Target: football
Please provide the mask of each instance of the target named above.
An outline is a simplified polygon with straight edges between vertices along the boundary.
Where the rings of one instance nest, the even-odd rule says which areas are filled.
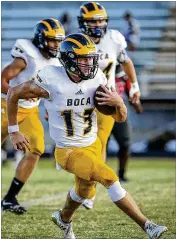
[[[104,97],[100,95],[96,95],[97,90],[98,91],[103,92],[105,92],[103,88],[100,86],[96,89],[94,96],[94,104],[97,110],[101,113],[105,115],[111,115],[115,112],[115,108],[114,106],[104,105],[99,105],[98,103],[98,99],[97,101],[96,96],[100,98]]]

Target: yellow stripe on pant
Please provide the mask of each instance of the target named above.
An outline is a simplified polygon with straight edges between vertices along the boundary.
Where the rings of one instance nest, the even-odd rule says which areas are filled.
[[[95,142],[89,146],[81,148],[57,148],[56,146],[55,153],[55,158],[58,164],[67,171],[75,175],[76,191],[77,195],[83,198],[92,198],[95,194],[95,190],[96,192],[95,185],[97,181],[106,187],[108,187],[118,180],[118,178],[114,171],[109,167],[102,161],[101,150],[101,143],[98,136]]]

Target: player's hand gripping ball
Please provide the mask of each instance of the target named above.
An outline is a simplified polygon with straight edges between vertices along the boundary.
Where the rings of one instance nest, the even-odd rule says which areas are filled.
[[[116,111],[115,106],[103,105],[97,104],[101,102],[97,100],[96,97],[101,98],[105,97],[104,96],[97,94],[95,94],[99,91],[100,92],[106,93],[104,89],[101,86],[101,85],[96,89],[94,96],[94,104],[97,110],[101,113],[105,115],[112,115],[115,111],[115,109]],[[106,88],[108,89],[107,86]]]

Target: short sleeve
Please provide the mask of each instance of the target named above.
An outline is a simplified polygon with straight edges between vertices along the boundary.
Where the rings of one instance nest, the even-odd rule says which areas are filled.
[[[17,58],[22,58],[26,63],[28,66],[29,59],[28,61],[29,57],[28,54],[27,54],[21,45],[19,40],[17,40],[11,51],[11,56],[14,58],[19,57]]]
[[[46,67],[45,67],[40,71],[39,71],[34,79],[35,84],[47,91],[49,94],[50,100],[51,98],[51,94],[50,85],[48,79],[47,75],[48,77],[49,73],[48,75],[49,71],[48,73],[49,70],[47,65]]]

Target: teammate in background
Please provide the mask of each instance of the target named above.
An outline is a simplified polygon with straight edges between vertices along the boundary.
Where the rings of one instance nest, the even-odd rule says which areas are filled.
[[[131,13],[129,12],[125,12],[124,15],[124,19],[126,23],[126,27],[125,25],[123,34],[124,35],[127,42],[129,52],[130,51],[135,51],[137,46],[139,45],[140,41],[140,26],[139,22],[135,19],[133,17]]]
[[[97,122],[94,102],[93,98],[95,91],[100,84],[106,93],[97,92],[97,99],[100,104],[115,106],[116,110],[112,116],[116,121],[123,122],[126,118],[127,114],[126,107],[122,99],[112,86],[110,91],[106,89],[107,79],[100,69],[98,69],[98,56],[94,42],[86,35],[82,34],[73,34],[67,36],[60,46],[60,60],[63,66],[47,66],[39,72],[34,81],[30,81],[10,89],[8,93],[7,106],[10,137],[15,149],[23,149],[30,147],[27,138],[19,132],[17,116],[17,108],[18,100],[22,98],[25,99],[37,97],[42,97],[49,116],[49,121],[50,135],[56,144],[55,155],[55,159],[60,166],[67,171],[75,175],[76,186],[69,191],[63,209],[52,214],[52,221],[62,230],[64,239],[76,239],[72,229],[72,216],[86,198],[92,198],[95,194],[95,184],[98,182],[105,186],[112,202],[137,223],[146,233],[150,239],[159,238],[162,233],[167,230],[167,227],[157,225],[145,217],[141,212],[129,194],[122,188],[114,171],[103,162],[101,154],[101,143],[97,135]],[[103,98],[98,97],[103,95]]]
[[[71,34],[70,33],[72,29],[72,22],[70,14],[68,12],[64,12],[60,19],[60,21],[63,26],[65,31],[65,35]]]
[[[14,59],[2,72],[1,76],[2,82],[1,90],[2,92],[2,103],[1,107],[3,110],[1,116],[1,134],[2,144],[8,136],[8,126],[7,113],[6,98],[8,90],[12,87],[23,83],[29,80],[33,80],[36,75],[44,66],[51,65],[60,65],[58,58],[59,46],[61,41],[64,39],[65,35],[64,29],[58,20],[51,18],[49,19],[44,19],[37,23],[34,32],[34,37],[32,40],[22,39],[18,39],[12,49],[11,54]],[[22,132],[28,137],[30,145],[30,150],[27,150],[25,155],[18,165],[17,167],[15,176],[7,193],[1,202],[2,211],[10,211],[19,214],[26,212],[26,209],[17,202],[17,197],[22,188],[32,173],[41,155],[44,151],[44,132],[42,124],[39,118],[39,111],[38,106],[41,99],[37,98],[32,97],[27,100],[20,100],[18,106],[18,121],[21,133]]]
[[[108,85],[113,85],[115,88],[115,72],[117,59],[120,64],[121,64],[132,85],[130,91],[131,101],[134,103],[139,101],[140,96],[140,92],[135,71],[134,66],[131,60],[128,56],[125,50],[127,46],[125,39],[121,33],[116,30],[108,29],[108,24],[109,18],[106,11],[104,7],[98,3],[92,2],[83,4],[80,8],[80,13],[78,17],[78,22],[80,30],[81,31],[89,36],[95,43],[98,50],[99,58],[99,66],[106,76],[108,80]],[[106,161],[106,150],[107,142],[114,124],[114,119],[110,116],[106,116],[98,112],[98,137],[100,138],[102,145],[102,150],[103,160]],[[93,200],[86,200],[83,205],[88,209],[91,209],[93,206]]]
[[[115,122],[112,131],[112,133],[119,146],[119,150],[117,154],[118,159],[119,163],[119,168],[117,172],[119,176],[119,180],[122,182],[128,182],[128,180],[125,175],[129,158],[130,152],[130,129],[128,120],[126,120],[126,121],[119,124],[120,123]],[[123,70],[121,69],[120,64],[117,63],[116,70],[116,76],[115,81],[116,85],[116,89],[119,95],[124,99],[128,100],[130,96],[129,94],[131,87],[131,83]],[[142,107],[140,101],[133,103],[132,105],[134,106],[135,110],[138,114],[142,112]]]

